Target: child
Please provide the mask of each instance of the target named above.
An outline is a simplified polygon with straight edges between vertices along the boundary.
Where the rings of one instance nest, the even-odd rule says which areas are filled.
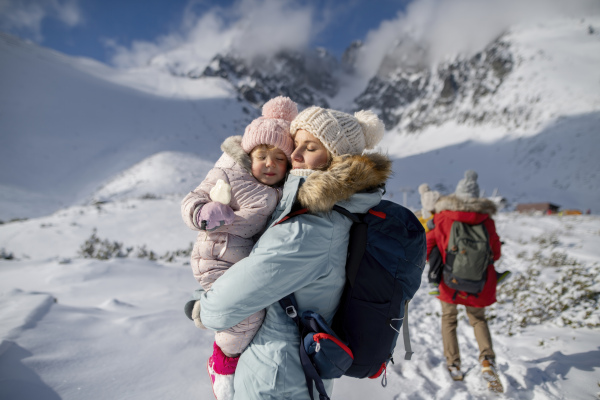
[[[424,228],[426,233],[432,229],[433,225],[433,215],[435,212],[435,205],[441,196],[440,192],[431,190],[427,183],[423,183],[417,188],[420,194],[422,209],[419,217],[418,218]],[[429,265],[428,279],[429,283],[429,295],[439,296],[439,281],[440,283],[443,264],[440,252],[436,245],[432,250],[428,259]]]
[[[255,242],[252,237],[262,232],[281,197],[281,186],[287,172],[291,154],[293,150],[293,141],[290,134],[290,123],[298,113],[296,104],[290,98],[279,96],[263,105],[263,115],[248,125],[243,136],[233,136],[225,140],[221,147],[224,153],[201,184],[183,199],[181,208],[184,221],[191,229],[200,231],[191,256],[191,264],[194,276],[207,292],[212,285],[231,265],[248,256]],[[261,310],[228,330],[216,332],[213,353],[207,365],[214,393],[218,400],[233,398],[233,376],[240,354],[250,342],[264,319],[265,311]]]

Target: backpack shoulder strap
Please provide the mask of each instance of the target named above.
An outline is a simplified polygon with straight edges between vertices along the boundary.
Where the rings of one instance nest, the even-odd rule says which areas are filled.
[[[333,209],[343,215],[350,219],[353,223],[350,230],[350,235],[348,249],[348,256],[346,266],[346,277],[351,287],[354,287],[355,280],[358,273],[358,270],[366,249],[367,241],[367,231],[368,225],[364,221],[364,214],[358,214],[352,213],[340,206],[334,205]]]
[[[306,333],[304,326],[298,314],[299,311],[295,295],[292,293],[278,301],[285,312],[296,324],[298,328],[300,336],[300,343],[299,348],[301,364],[303,369],[308,390],[311,400],[314,400],[313,387],[313,382],[319,394],[319,400],[330,400],[327,394],[323,381],[320,376],[315,367],[312,363],[307,353],[304,342],[304,338]]]

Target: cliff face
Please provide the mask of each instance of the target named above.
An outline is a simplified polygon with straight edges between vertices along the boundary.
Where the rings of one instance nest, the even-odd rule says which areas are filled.
[[[378,74],[371,79],[366,89],[355,100],[357,108],[371,108],[377,111],[386,124],[387,130],[397,126],[404,131],[416,132],[429,125],[437,125],[451,119],[462,122],[487,122],[502,116],[502,112],[498,113],[491,112],[478,106],[483,98],[494,95],[508,74],[512,71],[514,63],[509,43],[500,38],[489,45],[482,51],[469,58],[458,57],[451,61],[444,62],[434,67],[430,67],[423,61],[425,50],[412,46],[413,55],[412,60],[399,59],[397,55],[408,47],[401,42],[395,51],[391,52],[383,61]]]

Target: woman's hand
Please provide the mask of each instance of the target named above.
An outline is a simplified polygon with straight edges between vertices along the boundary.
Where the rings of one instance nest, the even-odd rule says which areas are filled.
[[[198,214],[198,225],[205,228],[205,230],[210,231],[224,225],[228,225],[233,223],[235,219],[235,213],[230,207],[219,202],[213,202],[215,201],[204,204]]]

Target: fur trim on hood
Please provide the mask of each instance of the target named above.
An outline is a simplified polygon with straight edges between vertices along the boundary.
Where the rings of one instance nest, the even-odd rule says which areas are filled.
[[[243,149],[241,145],[242,140],[242,136],[231,136],[224,141],[221,146],[221,150],[228,155],[243,168],[249,172],[251,172],[252,165],[250,155],[246,153]]]
[[[453,194],[442,197],[435,203],[435,212],[438,213],[445,210],[456,211],[473,212],[491,215],[493,215],[498,211],[495,203],[488,199],[482,198],[460,198]]]
[[[392,173],[392,163],[385,155],[375,153],[360,155],[346,155],[334,157],[328,169],[324,171],[314,171],[299,189],[298,198],[301,205],[307,208],[312,212],[329,212],[337,202],[346,200],[356,193],[380,187],[385,183]]]

